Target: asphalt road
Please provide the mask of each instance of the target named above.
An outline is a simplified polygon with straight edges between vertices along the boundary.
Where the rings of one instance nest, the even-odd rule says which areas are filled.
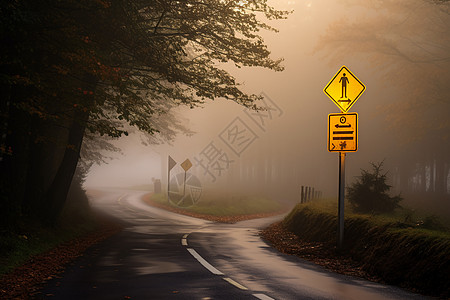
[[[413,294],[391,286],[382,285],[346,276],[331,273],[323,268],[295,257],[279,253],[261,240],[258,234],[260,229],[282,217],[276,217],[246,221],[228,225],[210,222],[176,214],[148,206],[140,200],[143,193],[128,191],[110,191],[91,200],[94,206],[126,222],[126,229],[120,233],[93,247],[82,257],[74,262],[61,277],[50,280],[39,296],[45,299],[244,299],[360,299],[426,299],[422,296]]]

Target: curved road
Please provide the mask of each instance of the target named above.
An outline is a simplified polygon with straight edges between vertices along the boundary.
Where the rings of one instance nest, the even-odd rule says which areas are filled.
[[[246,221],[230,225],[215,223],[176,214],[148,206],[141,201],[142,192],[124,191],[110,191],[91,199],[92,205],[126,222],[126,229],[120,233],[93,247],[81,258],[71,265],[61,277],[48,282],[40,296],[45,299],[246,299],[416,299],[425,299],[425,297],[407,292],[395,287],[383,285],[332,273],[320,267],[293,256],[284,255],[274,250],[258,237],[258,233],[260,229],[281,218],[276,217]]]

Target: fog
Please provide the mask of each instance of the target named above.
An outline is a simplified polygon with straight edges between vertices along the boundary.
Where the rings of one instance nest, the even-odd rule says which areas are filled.
[[[167,187],[167,167],[169,154],[178,164],[171,170],[171,177],[185,173],[180,164],[188,158],[194,165],[188,172],[199,179],[204,197],[211,193],[265,195],[281,201],[300,201],[300,186],[310,186],[321,191],[324,197],[337,197],[338,185],[338,153],[327,152],[327,115],[339,112],[339,108],[324,94],[323,89],[344,64],[365,84],[366,90],[349,111],[358,113],[359,119],[358,151],[346,155],[346,185],[354,181],[361,169],[370,169],[370,162],[383,162],[394,191],[406,196],[421,195],[421,199],[439,207],[443,201],[450,202],[449,152],[449,103],[445,96],[449,89],[450,18],[447,5],[424,0],[392,1],[271,1],[276,8],[294,10],[287,20],[269,22],[279,29],[279,33],[261,32],[274,58],[284,57],[285,70],[279,73],[258,68],[235,69],[230,65],[223,66],[243,84],[243,91],[265,95],[265,102],[259,104],[269,109],[257,116],[234,103],[223,100],[209,101],[201,108],[191,109],[184,107],[177,108],[177,113],[183,116],[184,125],[196,133],[191,136],[180,135],[170,143],[158,145],[142,145],[138,132],[114,142],[124,154],[111,154],[115,157],[107,164],[93,165],[84,185],[88,187],[109,186],[132,186],[152,184],[152,179],[159,179]]]

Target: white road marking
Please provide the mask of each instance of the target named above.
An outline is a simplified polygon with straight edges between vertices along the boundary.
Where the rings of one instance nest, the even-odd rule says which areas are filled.
[[[183,246],[188,246],[187,239],[187,238],[189,235],[189,233],[185,234],[184,234],[182,238],[181,242]]]
[[[195,258],[206,268],[212,273],[216,275],[224,275],[223,273],[218,270],[201,257],[195,250],[191,248],[187,248],[187,249],[191,254],[194,258]]]
[[[225,277],[224,279],[223,277],[224,280],[238,288],[242,290],[248,290],[248,288],[246,288],[246,287],[242,285],[230,278]]]
[[[216,275],[226,275],[220,271],[213,266],[200,256],[195,250],[191,248],[187,248],[190,254],[202,265],[212,273]],[[242,290],[248,290],[248,288],[244,286],[230,278],[226,277],[223,277],[224,280],[236,287]],[[261,300],[276,300],[264,294],[253,294],[253,296]],[[190,233],[187,233],[182,236],[181,243],[184,246],[188,246],[187,239]],[[117,204],[124,206],[125,203],[121,202],[125,198],[124,194],[117,199]],[[134,248],[133,251],[144,251],[149,249]],[[135,212],[136,210],[132,208],[127,205],[126,208],[130,210]],[[204,298],[205,300],[210,298]]]
[[[261,300],[276,300],[264,294],[253,294],[253,296]]]

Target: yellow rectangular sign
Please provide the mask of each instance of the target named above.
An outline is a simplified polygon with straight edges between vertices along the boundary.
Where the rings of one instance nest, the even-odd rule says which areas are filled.
[[[328,114],[328,151],[333,152],[356,152],[358,147],[358,117],[357,113],[337,113],[333,114]]]

